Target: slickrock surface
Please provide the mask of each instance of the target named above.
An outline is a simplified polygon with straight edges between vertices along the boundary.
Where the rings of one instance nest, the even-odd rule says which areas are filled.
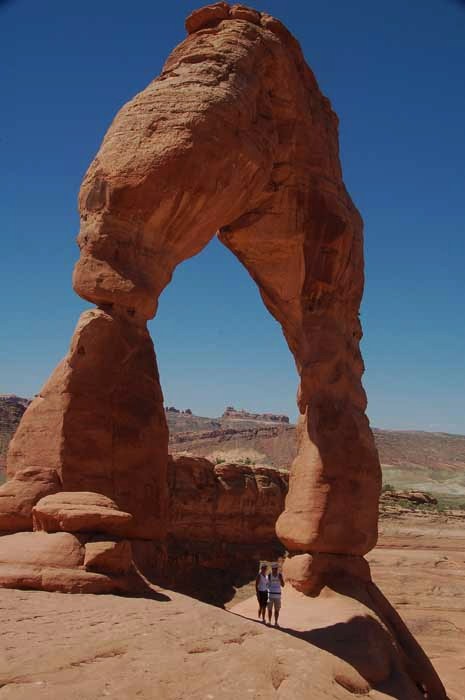
[[[365,648],[361,642],[369,633],[374,640],[378,631],[362,620],[346,626],[337,612],[323,603],[324,620],[318,615],[312,622],[321,631],[311,644],[291,634],[273,629],[169,591],[160,591],[158,599],[134,599],[111,596],[68,596],[57,594],[3,590],[0,594],[0,624],[2,632],[2,652],[0,656],[0,700],[49,700],[65,696],[70,700],[91,700],[109,697],[119,700],[154,700],[235,700],[249,698],[256,700],[348,700],[354,696],[349,688],[363,686],[367,663],[358,652]],[[392,690],[402,688],[400,676],[395,666],[385,690],[372,691],[368,697],[386,700],[417,700],[418,694],[406,695]],[[356,641],[356,647],[326,650],[328,640],[324,630],[340,623],[345,637]],[[382,655],[372,647],[367,658],[371,663],[369,673],[383,675],[391,652],[382,644]],[[287,627],[292,621],[287,619],[283,608],[283,624]]]
[[[334,680],[352,694],[380,698],[398,698],[402,700],[423,700],[428,680],[435,677],[428,660],[387,602],[373,584],[363,584],[355,579],[347,580],[340,585],[340,590],[325,589],[317,599],[307,597],[290,586],[284,588],[282,596],[282,613],[280,620],[282,630],[306,640],[332,654],[332,673]],[[256,615],[256,599],[253,597],[233,607],[231,611],[253,620]],[[439,681],[436,688],[429,686],[431,700],[446,699]]]
[[[119,111],[84,179],[80,194],[80,257],[73,276],[74,291],[100,308],[81,315],[68,355],[28,409],[10,446],[8,461],[9,474],[33,462],[58,470],[65,490],[96,491],[116,500],[120,508],[134,515],[134,537],[162,541],[166,531],[167,428],[152,344],[146,329],[146,320],[155,315],[159,297],[179,263],[199,252],[218,231],[220,240],[239,258],[257,284],[267,309],[280,323],[299,372],[299,450],[293,466],[285,510],[277,522],[277,534],[290,551],[365,554],[376,544],[381,472],[366,414],[366,397],[360,381],[364,369],[359,347],[362,333],[358,313],[364,284],[362,220],[344,186],[339,158],[338,120],[305,61],[298,43],[279,20],[247,8],[220,3],[193,12],[186,22],[188,37],[171,53],[159,77]]]
[[[465,700],[465,516],[411,512],[393,513],[383,513],[380,522],[380,539],[378,545],[368,556],[373,579],[401,616],[432,662],[445,686],[451,699]],[[235,604],[248,599],[253,593],[253,583],[238,590],[235,600],[228,603],[227,608],[234,608]],[[288,616],[289,611],[286,603],[282,609],[281,620],[284,627],[295,625]],[[314,614],[319,617],[319,597],[315,602]],[[250,613],[254,617],[256,613],[253,604]]]

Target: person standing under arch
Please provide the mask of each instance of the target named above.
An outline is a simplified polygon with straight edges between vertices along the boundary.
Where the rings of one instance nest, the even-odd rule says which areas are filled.
[[[279,571],[277,562],[271,565],[272,570],[268,577],[268,624],[271,625],[272,612],[274,607],[275,627],[279,627],[278,622],[281,605],[281,591],[285,584],[281,572]]]
[[[262,564],[259,572],[256,578],[255,586],[256,588],[256,593],[259,607],[258,610],[258,618],[262,620],[265,624],[265,618],[268,601],[268,589],[267,566],[266,564]]]

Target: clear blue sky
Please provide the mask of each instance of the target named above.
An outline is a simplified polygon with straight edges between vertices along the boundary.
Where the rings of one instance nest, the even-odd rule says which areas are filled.
[[[465,4],[451,0],[364,0],[320,2],[261,0],[255,6],[281,18],[301,42],[307,60],[340,117],[341,154],[346,183],[365,220],[367,282],[362,312],[365,337],[363,341],[370,420],[374,426],[465,433]],[[0,159],[0,216],[1,246],[0,393],[34,394],[66,351],[79,313],[87,306],[71,290],[71,272],[78,253],[74,238],[78,230],[76,199],[80,181],[117,109],[156,76],[170,50],[185,37],[184,17],[203,2],[138,0],[81,0],[76,4],[57,0],[0,0]],[[265,310],[254,285],[235,258],[215,240],[200,256],[183,264],[162,297],[159,314],[150,325],[157,352],[166,402],[205,415],[219,415],[226,403],[255,410],[283,411],[295,417],[296,371],[278,326]]]

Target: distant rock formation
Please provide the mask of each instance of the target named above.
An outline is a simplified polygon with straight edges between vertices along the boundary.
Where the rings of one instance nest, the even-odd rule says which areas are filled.
[[[222,416],[222,420],[250,420],[263,422],[267,422],[289,424],[289,417],[283,414],[264,413],[262,414],[249,412],[242,409],[238,410],[231,406],[227,406]]]
[[[391,501],[406,501],[418,505],[438,505],[438,499],[427,493],[419,491],[392,491],[388,490],[383,493],[381,497],[381,502],[388,503]]]
[[[22,416],[31,400],[11,394],[0,394],[0,483],[5,472],[6,464],[6,456],[9,443],[18,426]]]

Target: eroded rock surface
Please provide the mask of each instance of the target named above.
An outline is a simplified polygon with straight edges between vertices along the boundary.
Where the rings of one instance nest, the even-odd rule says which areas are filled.
[[[348,576],[333,586],[326,586],[316,601],[290,587],[284,588],[282,623],[284,630],[332,654],[332,673],[334,680],[350,694],[384,698],[388,697],[409,700],[447,700],[445,691],[430,662],[401,619],[374,584]],[[254,619],[256,614],[256,599],[252,598],[231,608],[233,612]]]
[[[0,532],[10,532],[27,531],[32,529],[32,508],[42,498],[61,490],[62,486],[57,473],[54,469],[47,469],[40,467],[29,467],[17,471],[12,479],[0,487]]]
[[[180,456],[170,458],[168,471],[170,500],[169,532],[180,540],[223,541],[238,544],[251,544],[264,545],[277,542],[274,524],[284,506],[288,477],[285,472],[267,467],[224,464],[215,465],[206,459]]]
[[[93,490],[114,499],[121,508],[133,515],[136,537],[163,540],[166,522],[167,432],[154,354],[144,323],[155,314],[159,297],[179,263],[200,251],[215,234],[239,258],[256,282],[266,306],[281,325],[299,373],[300,449],[293,466],[285,511],[278,522],[278,535],[290,551],[364,555],[376,542],[380,472],[378,458],[365,413],[366,399],[361,383],[363,364],[359,349],[361,334],[358,312],[363,288],[362,220],[344,187],[338,153],[337,117],[322,94],[296,40],[277,19],[247,8],[220,3],[195,11],[187,21],[189,36],[170,55],[160,76],[119,111],[85,177],[80,194],[81,231],[78,238],[81,253],[74,275],[74,289],[101,309],[84,313],[76,329],[70,352],[28,410],[9,450],[10,475],[35,454],[39,463],[58,470],[66,490]],[[90,398],[90,385],[100,393]]]
[[[45,591],[71,593],[98,593],[125,592],[130,586],[128,580],[122,576],[114,576],[114,570],[100,569],[100,573],[86,570],[84,566],[85,550],[83,541],[74,535],[63,532],[51,534],[42,532],[23,532],[0,537],[0,588],[39,589]]]
[[[8,453],[8,474],[33,464],[57,471],[64,491],[92,491],[112,499],[134,519],[125,532],[139,546],[158,547],[162,558],[169,517],[167,489],[168,436],[155,355],[145,322],[156,314],[158,299],[178,264],[201,251],[215,234],[239,258],[257,284],[266,307],[280,324],[299,372],[299,450],[292,467],[286,506],[276,525],[280,540],[296,558],[302,576],[329,584],[335,570],[328,562],[362,558],[376,543],[381,475],[377,453],[366,415],[366,397],[360,380],[364,369],[359,347],[362,334],[358,315],[363,288],[363,251],[362,220],[344,186],[338,152],[337,118],[304,59],[298,43],[280,21],[264,13],[221,2],[193,12],[186,24],[189,36],[171,53],[159,77],[119,111],[84,179],[80,194],[80,256],[72,279],[77,294],[99,307],[81,315],[68,354],[27,410]],[[354,634],[363,641],[359,648],[352,647],[353,619],[341,644],[358,676],[342,665],[330,670],[331,677],[344,692],[365,693],[385,687],[391,696],[416,698],[427,691],[431,700],[444,700],[443,688],[432,670],[415,676],[400,661],[407,636],[370,590],[370,600],[363,602]],[[222,515],[239,496],[242,511],[251,514],[253,499],[265,498],[272,506],[281,495],[258,481],[258,473],[237,485],[239,477],[226,466],[215,474],[222,486],[217,504]],[[318,694],[307,673],[294,686],[286,677],[272,676],[273,698]],[[49,569],[22,562],[33,570],[27,586],[48,587]],[[354,590],[343,591],[343,603],[358,593],[364,579],[354,575]],[[49,526],[50,510],[43,514],[36,505],[37,527]],[[427,668],[416,649],[406,660]],[[372,603],[379,615],[366,621],[364,609]],[[244,526],[228,523],[227,530],[234,539]],[[24,536],[54,538],[71,533],[34,533]],[[52,520],[59,525],[63,513],[54,510]],[[88,561],[107,556],[90,551]],[[104,576],[83,569],[82,577]],[[367,655],[367,638],[376,649]],[[220,535],[222,517],[215,522]]]
[[[154,579],[210,602],[223,604],[234,596],[234,587],[242,585],[255,576],[258,561],[274,559],[284,554],[284,548],[277,538],[274,525],[284,506],[288,477],[287,473],[272,468],[234,464],[214,464],[206,459],[182,456],[169,458],[168,469],[169,517],[167,546],[163,552],[150,550],[139,542],[136,547],[136,559],[142,570],[154,570]]]
[[[124,536],[130,529],[132,518],[130,514],[120,510],[112,500],[100,494],[88,492],[62,492],[42,498],[34,507],[32,511],[34,530],[52,533],[61,531],[75,533],[102,533],[119,536]]]
[[[63,491],[88,491],[103,494],[116,502],[119,508],[134,516],[130,534],[135,537],[161,539],[165,536],[167,514],[166,469],[168,434],[163,408],[153,344],[146,328],[129,322],[112,313],[97,309],[83,312],[75,331],[68,355],[58,366],[38,396],[30,404],[9,447],[8,460],[8,473],[10,477],[33,462],[44,469],[54,469],[59,474]]]

